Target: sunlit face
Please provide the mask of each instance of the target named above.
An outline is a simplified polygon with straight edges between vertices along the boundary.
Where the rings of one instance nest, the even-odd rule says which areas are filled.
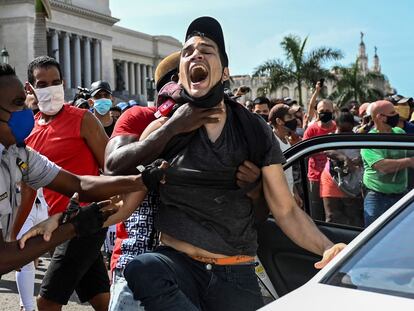
[[[62,84],[63,82],[60,76],[59,70],[54,66],[49,66],[47,67],[43,67],[35,68],[33,71],[34,80],[33,85],[27,83],[26,88],[29,94],[35,96],[36,102],[38,101],[35,94],[34,89],[40,89],[48,87]]]
[[[223,69],[218,48],[215,42],[205,37],[196,36],[192,37],[185,43],[181,54],[179,70],[179,78],[180,82],[189,95],[196,98],[206,95],[220,80],[223,81],[228,80],[229,75],[227,67]]]
[[[0,78],[0,106],[4,109],[0,109],[0,119],[4,121],[8,121],[11,116],[10,112],[20,111],[26,108],[25,99],[26,101],[26,95],[22,84],[17,77],[13,76],[5,76]],[[0,122],[0,142],[6,146],[11,145],[15,143],[15,138],[6,122]]]
[[[333,113],[333,107],[332,103],[324,101],[320,101],[317,106],[317,113],[329,112]]]

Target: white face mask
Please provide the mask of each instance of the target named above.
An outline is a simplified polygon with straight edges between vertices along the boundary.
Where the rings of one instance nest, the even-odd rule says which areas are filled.
[[[38,107],[41,112],[47,115],[51,116],[55,115],[62,109],[64,102],[64,93],[63,84],[59,84],[61,85],[52,86],[44,88],[38,89],[34,89],[36,96],[38,100]]]

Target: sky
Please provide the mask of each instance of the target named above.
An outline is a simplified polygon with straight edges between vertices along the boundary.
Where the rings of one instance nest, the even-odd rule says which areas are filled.
[[[414,71],[414,19],[414,0],[257,0],[213,0],[203,1],[181,0],[110,0],[110,8],[113,16],[121,20],[117,25],[153,35],[168,35],[176,38],[182,42],[188,25],[197,17],[207,15],[214,17],[221,23],[224,33],[231,75],[252,74],[255,68],[266,60],[285,57],[280,45],[282,38],[289,34],[295,34],[303,38],[308,36],[307,49],[324,46],[340,49],[344,54],[344,58],[335,64],[348,65],[356,60],[360,39],[360,31],[364,32],[364,36],[370,68],[373,64],[374,46],[377,46],[382,70],[398,93],[407,96],[414,96],[413,80],[411,76]],[[325,63],[326,68],[335,63]]]

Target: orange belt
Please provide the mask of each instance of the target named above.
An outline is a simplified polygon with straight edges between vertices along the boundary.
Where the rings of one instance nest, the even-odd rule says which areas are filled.
[[[251,256],[241,255],[235,255],[237,256],[233,256],[221,258],[213,258],[198,256],[189,256],[193,259],[204,263],[208,263],[218,265],[234,265],[254,262],[255,258]]]

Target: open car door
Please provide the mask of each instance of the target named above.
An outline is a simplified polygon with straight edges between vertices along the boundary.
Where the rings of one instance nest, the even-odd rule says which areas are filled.
[[[260,225],[258,229],[258,237],[259,241],[258,256],[261,264],[257,264],[256,271],[261,281],[269,291],[273,299],[277,299],[302,285],[312,278],[317,272],[313,265],[321,258],[301,248],[292,242],[279,228],[273,218],[269,217],[267,221]],[[407,150],[414,155],[414,136],[390,134],[335,134],[313,138],[299,143],[285,151],[286,162],[284,166],[285,170],[293,165],[295,169],[299,170],[301,178],[299,184],[302,189],[302,199],[304,203],[303,208],[312,218],[311,211],[307,170],[308,158],[314,154],[331,150],[359,149],[368,148]],[[361,226],[352,226],[341,223],[336,223],[314,220],[319,229],[334,243],[349,243],[365,228]],[[410,188],[413,182],[413,170],[409,174]],[[354,206],[357,208],[363,211],[363,206]],[[360,205],[363,205],[363,198],[361,197]]]

